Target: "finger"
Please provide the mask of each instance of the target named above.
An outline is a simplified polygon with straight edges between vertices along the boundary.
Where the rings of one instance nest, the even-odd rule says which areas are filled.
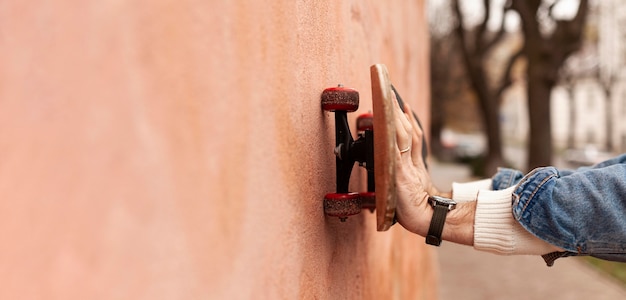
[[[414,150],[412,153],[412,159],[415,165],[423,165],[422,150],[424,146],[422,142],[423,140],[423,132],[413,114],[413,111],[409,105],[410,104],[404,103],[407,111],[407,116],[411,124],[413,129],[412,134],[412,146]]]
[[[413,141],[412,126],[410,122],[404,114],[398,104],[394,93],[392,96],[392,100],[395,112],[396,136],[396,143],[399,151],[404,150],[410,147],[412,148]],[[411,149],[405,152],[411,152]]]
[[[411,124],[413,128],[419,136],[422,136],[423,134],[422,128],[421,127],[415,118],[412,110],[408,103],[405,103],[405,106],[407,111],[406,116],[407,114],[407,118]]]
[[[418,131],[414,130],[413,132],[412,141],[412,148],[415,149],[411,154],[414,165],[420,167],[424,167],[425,169],[425,163],[422,156],[423,152],[424,145],[423,142],[422,135],[418,134]],[[413,128],[418,128],[419,130],[419,127],[415,127]]]
[[[406,129],[405,125],[402,119],[405,118],[401,113],[396,113],[395,119],[394,121],[396,129],[395,131],[396,135],[396,145],[399,152],[405,149],[410,146],[412,147],[412,133]]]
[[[395,93],[392,93],[392,100],[395,110],[396,116],[400,116],[396,118],[400,119],[403,126],[405,130],[409,133],[413,130],[413,126],[405,114],[400,107],[396,97]]]

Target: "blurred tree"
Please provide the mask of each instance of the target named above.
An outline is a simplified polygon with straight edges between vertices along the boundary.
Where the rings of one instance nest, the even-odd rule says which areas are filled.
[[[530,132],[528,159],[528,168],[550,165],[552,161],[552,140],[550,98],[552,89],[557,82],[559,70],[566,59],[573,53],[580,49],[582,42],[582,35],[588,9],[588,0],[580,0],[576,14],[573,18],[566,20],[558,19],[554,13],[554,7],[561,1],[523,0],[511,0],[510,7],[519,13],[524,37],[523,54],[527,59],[528,64],[526,72],[527,76],[527,89]]]
[[[600,86],[605,89],[604,93],[610,93],[610,88],[602,85],[607,84],[612,85],[613,82],[601,82],[603,78],[601,75],[606,73],[601,72],[599,56],[599,34],[598,21],[593,19],[597,19],[598,13],[597,6],[595,10],[593,5],[589,7],[587,20],[583,33],[581,49],[577,53],[570,56],[562,65],[559,74],[560,85],[566,90],[569,103],[568,108],[568,115],[569,123],[567,131],[567,138],[566,149],[574,149],[578,147],[576,142],[578,116],[576,97],[576,88],[580,83],[590,79],[594,79],[598,81]],[[610,124],[607,128],[607,132],[611,131]],[[610,122],[607,117],[607,122]]]
[[[491,173],[503,162],[501,145],[500,126],[498,116],[502,93],[511,83],[511,72],[517,59],[523,56],[527,61],[526,71],[529,123],[528,168],[551,164],[552,152],[552,141],[550,100],[551,92],[557,81],[559,70],[568,56],[580,48],[582,33],[588,8],[588,0],[580,0],[576,14],[573,18],[566,20],[558,18],[554,13],[554,8],[561,2],[557,0],[509,0],[502,6],[497,6],[490,0],[482,0],[484,14],[479,23],[474,27],[468,29],[458,0],[453,0],[454,11],[458,20],[455,32],[459,39],[465,67],[480,104],[488,140],[488,156],[485,167],[487,173]],[[497,78],[490,80],[486,71],[486,58],[496,45],[502,42],[505,35],[505,17],[508,11],[516,11],[520,18],[523,37],[523,43],[518,52],[512,52],[501,75]],[[488,22],[497,8],[503,9],[499,15],[500,21],[499,29],[494,32],[488,30]]]
[[[613,73],[606,77],[601,76],[600,72],[597,73],[597,79],[600,84],[602,90],[604,94],[605,106],[605,124],[606,136],[604,148],[608,151],[613,151],[614,147],[613,142],[613,131],[612,96],[612,92],[613,86],[618,82],[617,74]]]
[[[439,160],[447,160],[452,158],[448,148],[442,145],[441,134],[444,128],[447,127],[462,131],[466,128],[468,123],[475,123],[474,120],[478,120],[475,115],[467,112],[475,110],[474,100],[471,96],[467,78],[461,65],[457,39],[451,31],[452,27],[450,11],[449,9],[439,7],[436,11],[431,11],[430,22],[430,54],[431,104],[431,150]],[[456,105],[470,108],[462,111],[449,108]]]
[[[459,43],[454,31],[454,16],[449,1],[438,5],[430,5],[429,10],[430,51],[431,107],[431,141],[430,145],[432,152],[439,160],[466,159],[466,157],[459,157],[456,141],[449,139],[443,142],[441,135],[445,128],[456,133],[471,134],[482,130],[477,102],[462,63],[459,49]],[[446,142],[452,142],[452,144],[443,144]]]
[[[452,39],[442,38],[431,33],[430,42],[431,49],[430,54],[430,69],[431,92],[431,150],[440,160],[445,148],[442,146],[441,135],[445,123],[444,110],[446,100],[450,98],[451,89],[448,84],[451,82],[447,79],[451,77],[451,68],[450,63],[453,59],[454,52],[450,46]]]
[[[470,79],[471,85],[479,101],[479,106],[482,113],[483,126],[487,137],[487,156],[483,167],[485,174],[493,174],[499,166],[503,165],[502,141],[500,131],[499,110],[503,92],[512,84],[511,76],[514,64],[522,53],[521,49],[511,52],[505,62],[505,66],[498,79],[494,78],[493,74],[488,74],[490,70],[488,58],[494,48],[504,41],[505,33],[505,13],[501,14],[499,29],[495,32],[488,30],[488,23],[492,16],[492,2],[488,0],[483,0],[483,8],[484,14],[478,25],[472,28],[466,28],[466,23],[458,0],[453,0],[453,9],[457,20],[455,30],[459,43],[465,69]],[[503,7],[504,13],[510,9],[509,4]]]
[[[561,71],[560,79],[563,85],[567,92],[569,104],[568,108],[568,112],[569,124],[567,135],[567,142],[566,147],[569,149],[575,149],[575,131],[576,125],[578,121],[576,112],[575,91],[575,85],[578,79],[578,75],[573,69],[570,64],[566,64]]]

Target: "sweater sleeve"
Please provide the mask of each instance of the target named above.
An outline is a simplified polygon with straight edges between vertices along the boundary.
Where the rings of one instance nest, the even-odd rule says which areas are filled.
[[[527,231],[514,219],[512,211],[512,195],[515,187],[511,187],[506,189],[496,191],[484,190],[480,190],[477,195],[477,204],[474,225],[474,248],[478,250],[499,254],[508,255],[541,255],[556,251],[563,250],[546,242],[533,235]]]
[[[486,179],[464,183],[460,183],[454,182],[452,185],[452,199],[458,202],[476,201],[477,197],[480,190],[487,190],[491,188],[492,183],[491,179]]]

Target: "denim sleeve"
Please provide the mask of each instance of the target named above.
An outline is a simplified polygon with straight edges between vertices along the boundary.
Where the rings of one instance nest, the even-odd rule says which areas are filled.
[[[626,154],[622,154],[622,155],[617,156],[608,160],[604,161],[592,166],[587,166],[581,167],[575,170],[561,170],[560,168],[559,172],[561,177],[571,175],[572,173],[584,171],[592,169],[597,169],[602,168],[613,165],[626,163]]]
[[[504,168],[498,168],[497,172],[492,178],[492,190],[502,190],[510,187],[515,185],[524,177],[523,173],[519,171],[514,169]]]
[[[515,189],[513,196],[513,215],[525,229],[549,243],[574,253],[591,255],[610,260],[626,261],[626,166],[623,155],[598,165],[563,174],[554,167],[545,167],[536,169],[521,179]]]

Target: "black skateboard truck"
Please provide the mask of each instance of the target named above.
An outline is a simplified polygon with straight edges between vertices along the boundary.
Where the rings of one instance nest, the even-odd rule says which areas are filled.
[[[353,139],[348,122],[347,113],[357,111],[359,104],[359,94],[357,90],[340,86],[325,89],[321,96],[322,110],[334,112],[335,118],[335,146],[334,153],[336,157],[336,192],[324,195],[324,210],[327,216],[338,217],[343,223],[349,216],[357,214],[365,207],[374,212],[375,206],[374,181],[373,116],[370,112],[358,116],[356,125],[358,136],[356,140]],[[355,162],[367,170],[368,184],[368,191],[359,193],[349,191],[349,181]]]
[[[374,161],[374,129],[373,125],[374,119],[372,113],[361,114],[356,120],[357,140],[353,139],[348,122],[347,113],[357,111],[359,104],[359,94],[356,90],[340,85],[323,90],[321,97],[321,105],[323,110],[333,112],[335,116],[335,146],[334,153],[336,157],[336,192],[324,195],[324,211],[327,216],[337,217],[344,223],[349,216],[358,214],[364,209],[368,209],[372,212],[376,209]],[[355,162],[367,170],[367,192],[349,192],[349,184],[351,175]],[[423,137],[422,157],[426,166],[427,147],[425,137]],[[404,112],[404,102],[393,86],[391,86],[401,108]],[[412,112],[420,127],[421,129],[421,124],[416,114]]]

